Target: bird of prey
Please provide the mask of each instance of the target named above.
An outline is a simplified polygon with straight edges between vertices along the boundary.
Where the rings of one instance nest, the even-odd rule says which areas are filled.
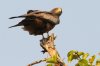
[[[55,25],[59,24],[60,20],[59,18],[62,13],[62,9],[60,8],[55,8],[50,11],[45,11],[35,10],[31,10],[27,11],[27,14],[22,15],[9,18],[9,19],[20,18],[24,18],[22,21],[17,24],[13,26],[9,27],[10,28],[18,26],[25,26],[23,28],[24,30],[29,32],[30,35],[42,35],[44,39],[43,33],[44,34],[45,33],[47,33],[48,37],[49,36],[48,32],[55,27]]]

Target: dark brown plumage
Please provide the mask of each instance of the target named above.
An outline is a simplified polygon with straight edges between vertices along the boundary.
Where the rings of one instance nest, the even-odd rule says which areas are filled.
[[[29,32],[30,35],[43,35],[44,33],[48,33],[49,31],[55,27],[55,25],[59,24],[60,21],[59,18],[62,12],[62,9],[60,8],[55,8],[53,9],[49,12],[45,11],[33,10],[29,10],[27,13],[27,14],[19,16],[12,17],[9,19],[20,18],[26,18],[24,19],[20,22],[17,24],[13,26],[9,27],[10,28],[18,26],[25,26],[23,28],[24,30]]]

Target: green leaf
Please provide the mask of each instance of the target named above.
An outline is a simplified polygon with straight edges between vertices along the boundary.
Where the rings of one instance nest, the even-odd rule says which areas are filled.
[[[94,55],[90,58],[89,59],[89,63],[92,65],[94,61],[96,56]]]
[[[57,55],[55,55],[52,57],[47,59],[46,62],[49,63],[56,63],[57,61]]]
[[[68,58],[68,62],[71,62],[73,59],[73,55],[71,54]]]
[[[68,58],[68,62],[70,62],[74,59],[79,59],[81,55],[84,55],[84,52],[79,52],[74,50],[70,50],[72,51],[68,52],[67,56]]]
[[[79,59],[78,65],[81,66],[88,66],[88,61],[85,59],[81,59],[80,61]]]
[[[86,59],[89,55],[90,54],[87,53],[83,54],[82,59]]]
[[[47,64],[47,66],[54,66],[51,64]]]
[[[84,52],[78,52],[79,57],[80,56],[84,54]]]
[[[72,54],[78,51],[72,50],[68,52],[67,57],[68,57]]]
[[[77,58],[77,55],[75,53],[78,51],[72,50],[70,52],[69,51],[67,55],[68,59],[68,62],[71,62],[72,60]]]

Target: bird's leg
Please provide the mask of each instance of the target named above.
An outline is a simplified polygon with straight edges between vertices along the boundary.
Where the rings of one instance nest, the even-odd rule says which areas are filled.
[[[45,39],[44,35],[42,33],[42,38]]]
[[[42,41],[43,43],[47,41],[47,37],[46,39],[42,33]]]
[[[47,32],[47,37],[49,37],[49,32]]]

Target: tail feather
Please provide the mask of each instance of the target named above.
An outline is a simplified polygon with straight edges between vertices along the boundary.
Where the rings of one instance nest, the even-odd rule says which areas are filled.
[[[22,15],[18,16],[10,17],[9,19],[19,18],[28,17],[35,16],[32,14],[34,13],[29,11],[29,13],[27,14]]]
[[[12,19],[17,18],[19,17],[11,17],[8,19]]]
[[[8,19],[12,19],[17,18],[26,17],[24,16],[14,16],[16,17],[11,17]]]
[[[9,28],[20,26],[18,24],[16,25],[10,26]]]

